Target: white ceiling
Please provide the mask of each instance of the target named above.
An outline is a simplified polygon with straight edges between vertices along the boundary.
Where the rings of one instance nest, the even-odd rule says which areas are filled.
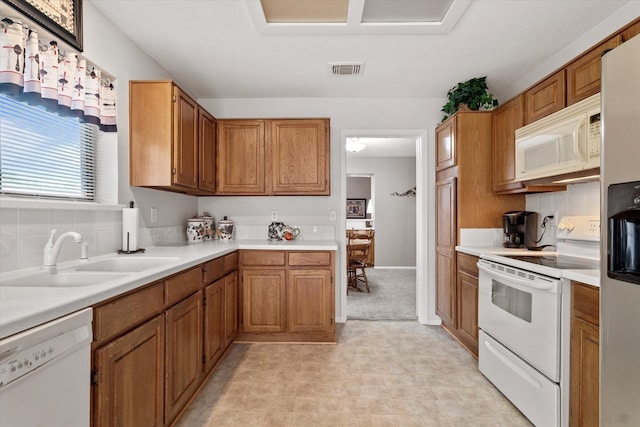
[[[179,84],[195,98],[373,97],[378,98],[444,98],[448,89],[460,81],[487,75],[490,90],[499,94],[525,76],[539,63],[567,45],[628,2],[605,0],[472,0],[448,34],[377,34],[328,32],[313,34],[271,34],[263,28],[257,28],[254,17],[256,0],[88,0],[139,46],[168,71]],[[364,72],[359,76],[330,76],[327,71],[328,62],[364,61]]]

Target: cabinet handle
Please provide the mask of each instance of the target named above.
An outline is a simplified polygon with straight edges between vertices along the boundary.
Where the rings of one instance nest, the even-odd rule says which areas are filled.
[[[176,172],[176,168],[172,168],[172,175],[176,175],[177,171]]]

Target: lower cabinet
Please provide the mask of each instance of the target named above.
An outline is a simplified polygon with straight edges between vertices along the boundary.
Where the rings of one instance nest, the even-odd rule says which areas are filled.
[[[334,253],[330,251],[309,252],[244,250],[240,255],[242,311],[239,339],[250,341],[260,341],[335,342],[334,300],[335,286],[333,282],[334,268]]]
[[[94,306],[94,333],[92,371],[93,426],[112,427],[117,426],[153,427],[170,425],[174,422],[234,338],[238,328],[238,291],[237,252],[224,256]]]
[[[96,384],[94,391],[94,426],[116,427],[121,426],[164,426],[164,408],[165,340],[165,324],[163,314],[158,316],[116,339],[95,351],[93,380]]]
[[[599,421],[599,288],[573,281],[572,288],[570,369],[570,427],[598,427]]]
[[[457,315],[458,317],[456,333],[458,339],[467,349],[477,357],[478,355],[478,276],[479,274],[477,265],[478,257],[462,253],[457,253],[457,264],[458,268],[457,277]]]

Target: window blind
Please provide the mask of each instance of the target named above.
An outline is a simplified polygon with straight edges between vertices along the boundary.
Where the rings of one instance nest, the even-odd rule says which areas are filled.
[[[47,111],[43,108],[30,105],[0,94],[0,193],[4,195],[18,195],[22,196],[90,201],[94,201],[95,173],[95,154],[96,126],[79,122],[75,117],[64,117]]]

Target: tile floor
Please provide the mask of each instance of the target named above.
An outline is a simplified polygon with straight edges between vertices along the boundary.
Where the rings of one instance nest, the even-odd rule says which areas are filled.
[[[477,368],[477,361],[439,327],[421,325],[414,321],[351,321],[338,326],[338,345],[252,344],[234,344],[200,393],[179,421],[177,427],[249,426],[253,427],[270,426],[278,427],[293,426],[448,426],[485,426],[498,427],[533,426],[530,422],[484,378]]]

